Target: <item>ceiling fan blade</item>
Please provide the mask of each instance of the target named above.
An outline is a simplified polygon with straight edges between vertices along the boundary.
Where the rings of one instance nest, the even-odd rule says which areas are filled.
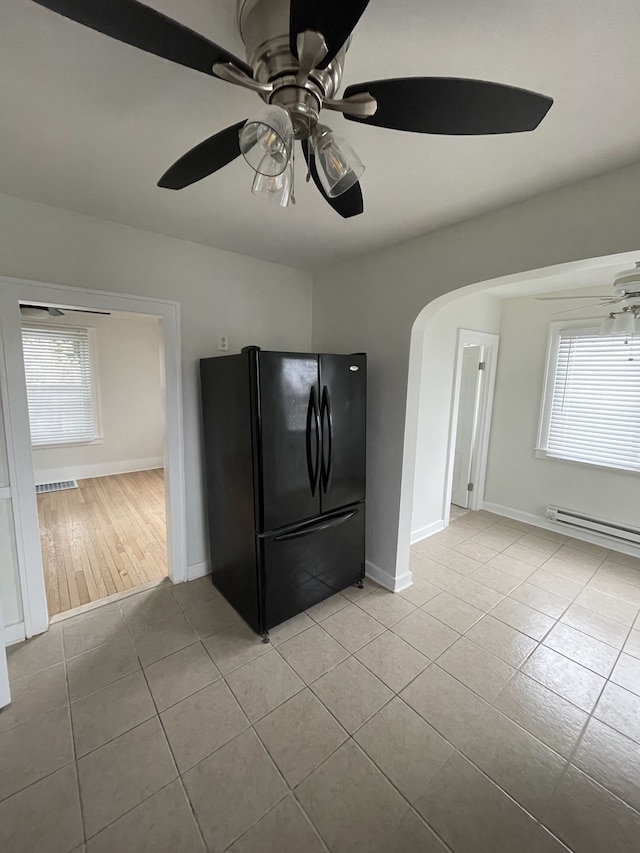
[[[456,135],[498,134],[533,130],[539,125],[553,103],[551,98],[531,91],[491,82],[459,78],[413,77],[365,82],[350,86],[344,92],[344,98],[366,92],[376,99],[378,105],[374,116],[360,117],[345,113],[345,119],[392,129],[425,133]]]
[[[293,55],[297,57],[297,35],[307,30],[313,30],[322,33],[329,51],[317,67],[325,68],[346,42],[369,3],[369,0],[290,0],[290,50]]]
[[[590,306],[572,307],[572,308],[552,313],[551,316],[556,316],[563,315],[568,313],[582,311],[587,310],[591,310],[595,307],[603,307],[601,306],[596,306],[592,305]]]
[[[33,0],[38,4],[101,33],[148,52],[213,76],[212,66],[216,63],[230,62],[252,76],[251,68],[229,52],[195,32],[152,8],[134,0]]]
[[[158,186],[175,190],[181,189],[194,183],[206,177],[228,164],[240,155],[239,138],[239,132],[247,120],[244,120],[223,130],[202,142],[184,155],[171,166],[158,181]]]
[[[96,311],[87,309],[79,309],[65,308],[65,312],[84,313],[92,314],[94,315],[111,316],[111,312],[100,311]]]
[[[344,218],[349,218],[363,213],[364,208],[362,192],[359,182],[355,184],[348,190],[344,193],[336,197],[329,197],[326,193],[320,181],[315,163],[315,158],[309,150],[308,140],[302,140],[302,146],[305,159],[309,167],[312,178],[316,186],[324,198],[337,213]]]
[[[599,299],[606,299],[608,300],[612,298],[610,295],[592,295],[590,296],[586,296],[546,297],[533,297],[538,301],[545,301],[568,300],[576,300]]]

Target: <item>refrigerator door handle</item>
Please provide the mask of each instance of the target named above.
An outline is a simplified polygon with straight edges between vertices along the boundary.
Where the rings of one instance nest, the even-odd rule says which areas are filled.
[[[322,434],[322,450],[321,477],[323,492],[327,493],[330,487],[333,467],[333,423],[330,397],[328,388],[325,384],[323,388],[321,405],[320,410],[320,419]],[[325,414],[327,421],[327,457],[325,465]]]
[[[274,541],[277,542],[299,538],[310,535],[320,531],[341,525],[358,513],[358,508],[331,518],[323,523],[310,525],[294,531],[276,536]]]
[[[312,496],[315,496],[320,472],[320,419],[317,400],[316,389],[312,385],[310,393],[307,415],[306,432],[306,441],[307,463],[308,472],[310,487]],[[312,456],[312,439],[311,435],[312,423],[312,419],[315,426],[315,463]]]

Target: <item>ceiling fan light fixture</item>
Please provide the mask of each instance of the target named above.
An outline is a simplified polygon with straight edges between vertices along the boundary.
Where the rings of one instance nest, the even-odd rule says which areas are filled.
[[[618,336],[626,336],[633,335],[635,331],[636,321],[633,313],[626,310],[616,314],[614,320],[612,334]]]
[[[277,175],[267,175],[260,171],[256,172],[251,190],[254,195],[276,206],[285,207],[289,205],[291,199],[293,184],[293,169],[290,161],[284,171]]]
[[[51,317],[55,318],[64,316],[64,312],[57,308],[53,307],[43,306],[21,305],[20,310],[23,316],[43,319],[47,317]]]
[[[600,327],[599,334],[601,336],[610,336],[614,334],[615,314],[611,313],[603,320]]]
[[[293,126],[289,115],[285,109],[276,105],[266,105],[244,124],[239,133],[239,145],[241,153],[256,173],[270,177],[278,176],[285,171],[290,161],[294,138]]]
[[[348,191],[360,178],[364,172],[365,168],[355,151],[347,141],[340,137],[334,135],[333,131],[325,125],[317,125],[312,136],[312,140],[319,179],[328,197],[334,198]]]

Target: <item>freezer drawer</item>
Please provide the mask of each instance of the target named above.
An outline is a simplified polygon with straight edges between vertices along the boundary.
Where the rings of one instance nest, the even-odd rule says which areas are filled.
[[[286,531],[259,538],[264,621],[263,630],[267,630],[294,616],[335,593],[355,583],[364,576],[365,506],[361,503],[322,516],[308,523]]]

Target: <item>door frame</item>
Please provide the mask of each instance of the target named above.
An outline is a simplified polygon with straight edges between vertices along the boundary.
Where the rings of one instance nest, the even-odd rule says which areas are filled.
[[[449,434],[442,516],[445,528],[450,524],[450,509],[453,480],[455,449],[456,443],[464,348],[465,344],[483,346],[484,380],[481,384],[478,412],[478,428],[476,433],[475,450],[472,454],[471,477],[474,489],[470,494],[468,509],[479,510],[483,505],[491,421],[499,344],[499,335],[459,328],[458,330]]]
[[[11,692],[9,680],[4,625],[1,603],[0,601],[0,709],[10,704],[11,700]]]
[[[4,355],[0,362],[6,390],[5,427],[12,495],[25,636],[29,637],[46,631],[49,624],[40,541],[34,471],[32,459],[24,365],[22,349],[20,303],[56,305],[99,311],[120,311],[157,316],[162,322],[164,353],[165,428],[164,459],[168,573],[174,583],[185,581],[187,576],[186,520],[180,320],[180,303],[171,301],[0,276],[0,334]]]

